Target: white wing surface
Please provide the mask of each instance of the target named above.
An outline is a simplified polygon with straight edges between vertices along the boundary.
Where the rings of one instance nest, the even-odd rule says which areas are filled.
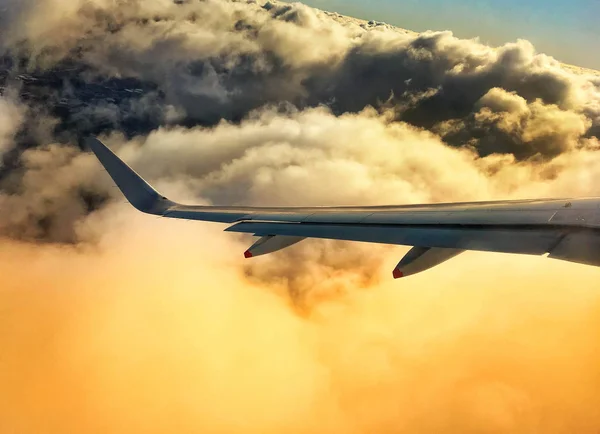
[[[245,207],[181,205],[161,195],[96,138],[89,138],[86,142],[130,203],[140,211],[165,217],[225,223],[231,224],[226,231],[248,233],[262,237],[244,253],[247,258],[273,252],[292,245],[306,238],[319,238],[414,246],[393,271],[394,278],[404,277],[433,267],[467,250],[536,255],[548,254],[552,258],[592,265],[600,266],[600,198],[530,200],[362,207]]]

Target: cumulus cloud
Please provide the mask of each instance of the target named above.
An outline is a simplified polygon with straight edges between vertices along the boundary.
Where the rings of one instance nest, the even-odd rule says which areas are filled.
[[[5,96],[7,97],[0,97],[0,159],[7,152],[11,150],[15,144],[15,135],[21,126],[24,116],[24,107],[16,102],[11,97]]]
[[[406,248],[308,240],[276,254],[245,263],[240,257],[250,238],[219,232],[219,225],[155,219],[129,208],[93,156],[79,146],[84,135],[97,134],[165,194],[178,201],[230,205],[364,205],[599,194],[600,76],[563,66],[522,40],[496,48],[441,32],[411,33],[380,23],[366,23],[294,4],[223,1],[82,1],[32,0],[1,3],[8,13],[0,13],[1,50],[0,165],[0,304],[5,305],[0,323],[0,429],[17,433],[105,430],[111,431],[328,432],[591,432],[597,425],[596,352],[597,269],[536,258],[467,254],[398,286],[389,282],[389,273]]]
[[[123,94],[118,88],[136,87],[145,92],[157,91],[152,106],[169,106],[181,114],[178,120],[184,124],[214,124],[223,118],[238,121],[251,111],[268,103],[290,102],[301,108],[327,103],[336,114],[361,111],[367,106],[388,102],[397,110],[399,119],[420,127],[431,128],[442,122],[467,120],[480,110],[481,101],[492,89],[501,88],[543,108],[555,106],[573,116],[583,116],[585,128],[581,134],[551,137],[528,149],[518,137],[507,137],[491,120],[487,126],[464,124],[464,134],[446,138],[454,146],[465,146],[465,135],[477,141],[482,133],[504,143],[504,148],[521,159],[536,156],[551,158],[560,149],[570,149],[570,141],[596,135],[600,116],[599,77],[588,73],[577,73],[545,55],[536,53],[530,42],[520,41],[493,48],[474,40],[460,40],[448,32],[429,32],[418,35],[385,26],[362,24],[318,11],[299,4],[207,1],[201,2],[175,2],[164,0],[122,2],[118,4],[102,1],[61,3],[45,0],[22,7],[21,20],[14,20],[6,50],[31,72],[36,72],[47,79],[52,70],[60,72],[50,104],[65,98],[73,104],[94,103],[94,96],[89,95],[90,84],[96,86],[101,99],[117,99],[124,102],[139,96]],[[103,101],[102,109],[112,126],[146,133],[163,122],[161,116],[130,115],[127,104],[122,107]],[[71,129],[94,130],[81,116],[57,113],[69,120]],[[129,123],[117,125],[122,116],[129,116]],[[490,148],[484,143],[479,148],[484,156]]]
[[[525,197],[537,194],[544,196],[598,194],[597,184],[576,182],[583,170],[597,172],[600,161],[593,150],[579,150],[559,156],[549,163],[516,162],[514,154],[494,154],[482,159],[472,147],[454,148],[446,145],[437,135],[394,120],[394,113],[379,113],[373,109],[336,116],[329,109],[323,107],[283,113],[275,109],[265,107],[239,123],[223,122],[212,128],[169,127],[156,130],[146,137],[127,140],[119,133],[107,137],[108,142],[150,181],[165,185],[165,194],[184,201],[222,204],[288,206],[412,203],[476,200]],[[20,171],[2,181],[9,195],[2,196],[7,210],[0,218],[0,226],[14,237],[47,239],[51,241],[77,241],[76,222],[98,207],[108,196],[122,200],[120,192],[110,186],[92,155],[81,153],[76,146],[56,145],[27,149],[20,157]],[[536,119],[521,100],[528,121],[483,109],[475,120],[484,123],[486,116],[497,122],[506,134],[520,135],[534,142],[546,133],[567,135],[576,124],[567,125],[561,130],[545,123],[549,118]]]
[[[475,106],[480,109],[464,120],[453,120],[440,123],[433,128],[447,140],[453,142],[471,143],[480,154],[488,155],[494,153],[512,154],[519,158],[538,156],[554,157],[581,147],[592,147],[591,143],[583,138],[593,122],[583,114],[561,109],[555,104],[545,104],[538,99],[528,104],[526,99],[514,92],[509,92],[500,88],[493,88],[480,99]]]

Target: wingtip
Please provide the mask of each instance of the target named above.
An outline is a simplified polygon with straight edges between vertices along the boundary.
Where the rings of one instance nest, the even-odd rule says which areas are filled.
[[[248,258],[252,258],[253,256],[253,254],[248,250],[244,252],[244,257],[248,259]]]
[[[394,279],[398,279],[404,277],[404,273],[400,270],[396,268],[395,270],[394,268],[393,275]]]
[[[138,174],[115,154],[112,150],[95,137],[90,136],[85,139],[86,144],[92,151],[118,187],[133,206],[139,210],[146,213],[158,215],[162,215],[173,203],[158,192],[152,187]]]

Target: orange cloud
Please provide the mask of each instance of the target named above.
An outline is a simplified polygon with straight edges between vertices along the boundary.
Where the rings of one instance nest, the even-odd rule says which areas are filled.
[[[111,229],[98,247],[32,246],[5,240],[0,245],[0,273],[4,282],[0,288],[2,356],[0,360],[0,426],[3,432],[29,433],[100,432],[193,432],[320,433],[417,432],[430,433],[597,432],[600,378],[598,269],[537,258],[469,253],[424,274],[395,283],[388,275],[397,257],[385,254],[376,282],[364,287],[352,282],[345,291],[329,287],[324,283],[314,283],[314,290],[337,291],[300,314],[279,291],[276,283],[264,284],[248,281],[241,266],[243,245],[211,225],[151,219],[131,211],[103,221]]]

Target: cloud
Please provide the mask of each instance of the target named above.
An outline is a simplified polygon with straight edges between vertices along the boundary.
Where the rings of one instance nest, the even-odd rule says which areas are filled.
[[[451,120],[439,124],[433,128],[449,141],[471,142],[480,154],[488,155],[495,153],[512,154],[519,158],[538,156],[554,157],[581,147],[590,147],[591,143],[583,139],[593,122],[583,114],[561,109],[556,105],[545,104],[538,99],[530,103],[514,92],[509,92],[500,88],[493,88],[478,101],[479,111],[474,113],[464,120]]]
[[[126,139],[118,133],[107,138],[108,142],[150,181],[166,187],[164,193],[176,200],[222,204],[257,205],[332,205],[412,203],[527,197],[533,195],[592,195],[599,194],[591,173],[598,173],[600,161],[593,150],[573,149],[547,163],[523,162],[515,164],[515,156],[496,154],[483,158],[470,148],[453,148],[445,144],[437,135],[394,120],[394,113],[379,113],[373,109],[336,116],[329,109],[323,107],[283,113],[278,109],[264,108],[239,123],[223,122],[214,127],[168,127],[156,130],[144,138]],[[52,241],[77,241],[76,223],[102,204],[109,197],[122,200],[120,192],[110,187],[97,162],[90,154],[82,154],[75,146],[55,144],[26,150],[20,157],[20,170],[2,181],[8,194],[1,196],[7,210],[0,218],[4,233],[15,237],[46,239]],[[521,101],[524,111],[515,118],[502,111],[496,114],[484,108],[477,122],[484,122],[486,115],[503,127],[505,134],[519,134],[536,144],[536,134],[573,134],[568,128],[577,128],[576,124],[554,129],[547,122],[558,109],[542,115],[535,114]],[[530,127],[510,129],[516,122]],[[581,184],[583,173],[591,180]]]
[[[46,0],[32,3],[13,24],[8,52],[27,61],[22,63],[42,80],[53,81],[53,96],[43,101],[52,106],[64,98],[78,110],[55,113],[69,123],[71,131],[87,132],[115,128],[135,134],[145,133],[164,123],[164,118],[143,110],[127,114],[129,101],[136,101],[142,94],[126,92],[136,88],[144,94],[154,92],[151,107],[170,107],[178,114],[176,122],[186,125],[213,125],[223,118],[238,121],[265,104],[290,102],[300,109],[327,103],[336,114],[362,111],[365,107],[389,102],[397,111],[399,119],[420,127],[431,128],[443,122],[463,122],[479,113],[481,100],[493,89],[499,88],[523,98],[530,104],[537,101],[541,108],[556,106],[568,116],[585,118],[583,132],[574,136],[549,138],[553,145],[522,146],[520,137],[505,136],[499,128],[487,128],[484,134],[504,143],[502,150],[523,159],[533,157],[552,158],[561,149],[570,149],[570,140],[584,145],[583,138],[596,135],[600,117],[600,96],[598,76],[564,67],[550,57],[537,53],[528,41],[519,41],[499,47],[489,47],[476,40],[461,40],[446,32],[409,33],[387,26],[360,24],[298,4],[226,2],[174,2],[163,0],[122,2],[117,8],[111,1],[72,2],[67,5]],[[80,114],[80,104],[91,104],[97,111],[101,105],[110,125],[89,125]],[[463,134],[446,138],[452,146],[465,146],[465,138],[480,141],[481,127],[466,122]],[[479,147],[481,155],[489,155],[489,146],[485,142]],[[106,104],[107,99],[118,100],[120,104]]]
[[[310,311],[299,314],[263,282],[248,281],[233,254],[242,251],[244,245],[210,225],[153,219],[121,205],[113,205],[89,228],[105,230],[102,242],[93,248],[28,245],[5,240],[0,245],[2,314],[0,324],[4,354],[0,362],[0,421],[3,430],[21,433],[89,432],[99,427],[116,433],[142,430],[152,433],[184,431],[337,433],[394,432],[573,432],[592,433],[597,427],[598,308],[597,269],[537,258],[468,254],[409,281],[363,285],[351,278],[345,281],[353,290],[320,299]],[[391,270],[394,258],[382,260]]]
[[[0,97],[0,158],[7,152],[11,150],[14,145],[14,141],[15,135],[21,126],[24,116],[24,107],[9,96]]]
[[[243,262],[249,237],[221,233],[218,225],[155,219],[130,209],[94,157],[81,148],[81,136],[96,133],[164,194],[181,202],[260,205],[365,205],[510,198],[599,195],[600,78],[594,74],[564,67],[523,40],[493,48],[474,40],[460,40],[448,32],[411,33],[376,23],[370,24],[294,4],[223,1],[32,1],[4,4],[9,13],[0,15],[2,34],[0,141],[3,163],[0,169],[0,344],[0,430],[19,434],[106,431],[333,432],[592,432],[596,427],[597,389],[597,269],[538,258],[469,253],[401,284],[390,282],[389,273],[407,248],[309,240],[274,255]]]

